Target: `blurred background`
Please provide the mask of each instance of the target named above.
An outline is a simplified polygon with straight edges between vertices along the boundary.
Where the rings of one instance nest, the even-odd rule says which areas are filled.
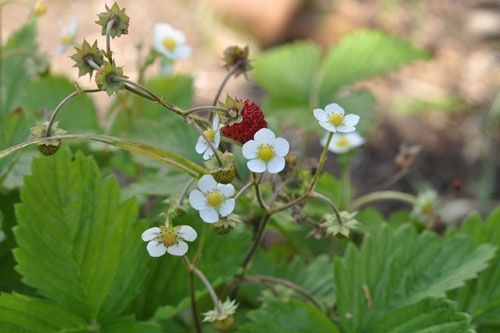
[[[220,58],[225,48],[232,45],[249,46],[252,53],[299,39],[313,40],[326,50],[347,34],[361,28],[378,29],[398,36],[428,51],[433,57],[427,61],[410,64],[387,76],[374,78],[360,83],[377,97],[376,121],[353,163],[352,179],[360,194],[371,192],[397,172],[399,168],[394,162],[402,143],[421,146],[414,166],[405,178],[391,185],[389,189],[416,193],[425,185],[444,195],[452,191],[455,195],[441,208],[448,219],[456,219],[473,210],[489,210],[500,199],[500,3],[496,0],[189,0],[148,0],[144,1],[122,0],[117,3],[131,17],[129,34],[111,42],[117,61],[131,79],[137,79],[137,42],[142,43],[145,51],[151,47],[153,27],[156,22],[165,22],[184,32],[193,51],[192,56],[175,64],[175,73],[190,73],[194,76],[196,89],[195,105],[210,104],[219,85],[225,75]],[[46,0],[47,11],[39,20],[39,41],[41,50],[51,54],[51,72],[66,74],[84,87],[92,84],[87,77],[77,80],[77,71],[69,57],[74,51],[70,50],[59,56],[53,55],[60,42],[60,30],[76,18],[79,24],[76,41],[102,39],[99,28],[94,22],[106,4],[111,7],[112,2],[97,0]],[[2,36],[3,40],[24,22],[30,10],[21,6],[9,5],[2,12]],[[231,80],[224,93],[261,101],[265,95],[251,80]],[[399,207],[393,203],[380,203],[380,209],[388,211]],[[338,172],[333,156],[326,165],[333,174]],[[104,108],[110,101],[103,93],[96,102]],[[313,148],[311,156],[318,156]],[[159,69],[151,68],[152,74]],[[316,141],[308,144],[318,146]]]

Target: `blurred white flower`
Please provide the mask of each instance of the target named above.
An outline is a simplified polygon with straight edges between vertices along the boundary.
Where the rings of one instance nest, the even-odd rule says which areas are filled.
[[[359,121],[360,117],[354,114],[349,114],[344,116],[345,112],[343,108],[335,103],[333,103],[326,106],[324,110],[318,108],[313,111],[315,117],[318,121],[320,126],[330,132],[341,132],[346,133],[355,131],[355,127]]]
[[[147,247],[149,254],[153,257],[158,257],[163,255],[168,252],[169,254],[177,256],[182,256],[188,252],[188,246],[186,241],[191,242],[195,240],[197,236],[196,231],[190,226],[186,225],[182,225],[174,227],[167,223],[165,226],[153,227],[143,232],[142,237],[143,240],[148,242]]]
[[[361,146],[365,142],[363,138],[356,132],[345,133],[347,134],[338,133],[333,136],[327,149],[332,152],[337,154],[344,153],[354,148]],[[321,139],[320,144],[325,147],[328,136],[328,134]]]
[[[78,21],[75,19],[73,19],[70,24],[66,26],[61,30],[60,37],[60,44],[58,48],[55,52],[55,55],[60,55],[64,53],[70,46],[72,46],[76,36],[78,25]]]
[[[212,142],[214,148],[218,148],[220,141],[220,130],[222,126],[219,122],[219,118],[217,114],[216,114],[213,119],[212,127],[207,129],[203,132],[206,138]],[[214,155],[214,152],[208,143],[203,136],[200,136],[196,144],[195,149],[198,154],[203,154],[203,159],[206,160],[210,159],[210,157]]]
[[[210,223],[214,223],[218,221],[220,216],[223,217],[227,216],[234,210],[235,204],[235,200],[231,198],[235,192],[233,185],[229,184],[221,184],[216,182],[212,175],[203,175],[198,182],[199,190],[194,190],[190,193],[189,200],[192,207],[199,211],[200,216],[204,222]]]
[[[254,140],[251,140],[245,143],[242,148],[242,153],[245,158],[248,159],[247,166],[251,172],[261,173],[267,171],[270,173],[277,173],[283,170],[285,166],[285,161],[284,157],[289,153],[289,145],[288,141],[282,138],[277,138],[273,132],[267,128],[263,128],[255,133]]]
[[[186,42],[186,38],[183,32],[174,28],[168,24],[164,23],[158,23],[154,25],[153,45],[154,49],[165,57],[173,61],[189,57],[191,54],[191,48],[185,44]]]

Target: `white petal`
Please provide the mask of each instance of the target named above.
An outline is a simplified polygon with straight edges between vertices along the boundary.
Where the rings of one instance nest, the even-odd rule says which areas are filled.
[[[161,256],[166,253],[167,249],[165,245],[161,242],[157,241],[150,241],[147,245],[147,249],[151,257],[157,257]]]
[[[180,239],[177,243],[172,246],[166,248],[166,251],[170,254],[176,256],[182,256],[187,253],[188,249],[188,244],[181,240]]]
[[[204,222],[211,223],[217,222],[219,220],[219,216],[216,210],[212,207],[208,207],[200,211],[200,216]]]
[[[217,129],[219,125],[219,118],[218,114],[215,114],[215,115],[212,122],[212,129],[217,130]]]
[[[198,154],[202,154],[203,153],[207,150],[208,146],[208,145],[202,136],[200,136],[197,141],[195,148],[195,149]]]
[[[254,140],[250,140],[244,144],[242,148],[242,152],[243,156],[247,159],[253,159],[257,157],[257,154],[259,143],[258,143]]]
[[[220,212],[220,215],[223,217],[227,216],[234,210],[235,206],[235,200],[233,199],[227,199],[229,200],[225,200],[224,203],[221,204],[219,208]]]
[[[285,166],[285,159],[282,157],[277,156],[270,161],[268,162],[267,166],[268,172],[272,174],[277,173],[283,170]]]
[[[325,111],[321,109],[315,109],[313,110],[314,116],[319,122],[325,122],[329,119],[327,119],[327,115]]]
[[[214,155],[214,151],[209,147],[208,146],[203,156],[204,161],[205,160],[209,160],[212,155]]]
[[[173,70],[173,64],[171,60],[167,58],[163,58],[162,61],[160,61],[160,67],[159,71],[161,75],[165,76],[169,76],[172,74]],[[163,60],[164,59],[168,59],[168,61]]]
[[[330,123],[328,122],[319,122],[319,125],[328,131],[331,132],[335,133],[337,130],[337,128]]]
[[[202,193],[198,190],[194,190],[190,193],[189,197],[189,201],[191,205],[194,209],[199,210],[203,209],[207,207],[206,203],[206,199],[203,193]]]
[[[275,153],[279,156],[284,156],[288,154],[289,150],[289,144],[287,140],[283,138],[277,138],[274,143],[274,145]]]
[[[276,137],[274,133],[274,132],[267,128],[262,128],[254,134],[254,140],[258,142],[259,143],[272,143]]]
[[[186,241],[194,241],[197,237],[197,233],[195,229],[190,226],[186,225],[181,225],[178,230],[178,236]]]
[[[213,191],[216,187],[217,183],[214,179],[212,175],[207,175],[209,174],[202,176],[198,182],[198,187],[200,188],[201,192],[206,193],[210,191]]]
[[[218,187],[219,192],[225,196],[226,198],[231,197],[234,195],[235,191],[234,186],[231,184],[225,184],[227,185],[222,184],[218,184],[217,189]]]
[[[335,113],[336,114],[344,115],[345,112],[343,108],[339,105],[335,103],[331,103],[325,107],[325,112],[329,114]]]
[[[254,159],[249,161],[248,160],[247,165],[248,169],[253,172],[260,173],[264,172],[266,169],[266,164],[262,161],[258,159]]]
[[[174,54],[172,58],[174,60],[178,60],[188,58],[191,54],[191,47],[185,45],[181,45],[175,48]]]
[[[353,127],[357,125],[359,121],[360,117],[360,116],[353,114],[349,114],[344,117],[345,123],[344,121],[345,126],[348,126]]]
[[[348,126],[344,125],[338,127],[335,129],[339,132],[344,133],[348,133],[353,132],[355,131],[355,127]]]
[[[153,227],[144,231],[141,236],[143,241],[150,241],[157,237],[161,234],[161,229],[157,227]]]
[[[215,148],[218,148],[220,143],[220,131],[218,128],[215,133],[215,135],[214,139],[213,144]]]

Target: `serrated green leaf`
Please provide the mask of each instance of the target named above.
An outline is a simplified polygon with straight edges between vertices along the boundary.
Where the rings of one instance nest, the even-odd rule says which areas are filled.
[[[464,234],[469,236],[478,244],[490,244],[497,247],[495,255],[490,263],[489,267],[480,273],[477,279],[468,282],[466,286],[450,294],[451,298],[457,301],[460,310],[470,313],[473,318],[473,323],[500,325],[500,254],[499,250],[500,240],[500,208],[496,208],[484,222],[478,214],[471,214],[465,221],[461,228],[449,232],[448,237],[455,234]]]
[[[253,77],[257,84],[263,87],[272,97],[293,102],[300,105],[308,104],[315,75],[319,65],[321,52],[317,45],[311,42],[301,41],[274,48],[256,55],[252,65],[254,66]]]
[[[397,68],[404,63],[411,61],[428,58],[427,53],[394,36],[391,36],[379,31],[360,30],[346,36],[337,44],[331,48],[324,62],[322,72],[322,78],[319,91],[319,105],[325,105],[331,103],[332,99],[340,88],[352,84],[357,81],[376,75],[384,74]]]
[[[410,332],[415,333],[472,333],[473,331],[470,327],[470,317],[466,314],[457,312],[456,307],[449,300],[426,298],[415,303],[397,308],[389,312],[374,324],[369,326],[369,333],[406,333]]]
[[[136,322],[133,316],[128,316],[126,317],[120,318],[115,321],[105,324],[100,330],[100,332],[105,333],[119,333],[123,332],[132,333],[159,333],[160,329],[159,325],[151,322]]]
[[[52,112],[59,103],[70,94],[75,91],[75,86],[70,80],[63,76],[46,76],[38,78],[24,88],[27,94],[20,106],[29,114],[39,120],[40,110],[44,109],[48,113]],[[99,132],[97,110],[91,97],[87,94],[80,94],[68,102],[61,110],[57,118],[60,124],[59,127],[72,133],[85,132]]]
[[[396,229],[384,227],[374,236],[367,235],[360,249],[356,249],[354,245],[349,245],[343,259],[336,259],[334,263],[334,272],[337,294],[337,300],[340,322],[347,332],[360,332],[363,327],[367,327],[393,308],[413,303],[428,297],[443,297],[447,291],[464,285],[465,281],[476,277],[479,272],[484,269],[494,253],[494,247],[487,245],[476,245],[468,238],[462,236],[452,237],[442,242],[438,236],[430,232],[417,233],[410,225]]]
[[[309,303],[304,303],[292,300],[285,302],[274,299],[268,299],[261,309],[248,312],[247,317],[252,321],[238,327],[238,332],[243,333],[268,332],[290,332],[299,333],[324,332],[335,333],[339,332],[338,328],[323,314],[319,310]]]
[[[50,301],[18,294],[4,294],[0,294],[0,331],[4,333],[12,333],[31,332],[36,333],[69,331],[74,332],[88,332],[90,329],[88,322],[83,318],[76,315],[63,306],[57,304]]]
[[[137,206],[134,200],[119,201],[120,195],[118,183],[112,176],[101,180],[96,164],[90,158],[86,158],[80,153],[74,155],[65,146],[54,156],[34,160],[32,167],[32,175],[25,178],[25,186],[21,193],[22,203],[16,207],[16,215],[20,224],[14,231],[19,248],[14,253],[18,265],[17,270],[24,276],[23,282],[37,289],[40,294],[91,321],[108,321],[114,319],[125,309],[137,292],[138,288],[145,276],[147,254],[139,237],[145,227],[136,222]]]

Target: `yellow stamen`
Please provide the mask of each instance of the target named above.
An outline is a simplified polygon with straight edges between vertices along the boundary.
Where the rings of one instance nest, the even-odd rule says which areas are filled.
[[[169,51],[173,51],[176,47],[176,43],[175,40],[169,37],[163,40],[163,44]]]
[[[257,157],[261,160],[265,162],[268,162],[274,158],[275,154],[274,147],[268,144],[263,144],[259,146],[258,147]]]
[[[215,191],[210,193],[206,196],[207,202],[208,204],[213,207],[219,207],[220,205],[224,200],[224,198],[219,192]]]
[[[216,132],[212,129],[208,129],[203,132],[207,139],[211,141],[212,142],[214,142]]]
[[[73,37],[73,35],[71,34],[66,34],[62,36],[61,39],[62,44],[68,44],[72,41]]]
[[[340,114],[339,114],[334,113],[330,116],[329,121],[332,125],[337,127],[343,125],[344,123],[344,117]]]
[[[162,233],[160,241],[163,243],[168,247],[173,246],[177,241],[177,234],[175,231],[171,230],[164,230]]]
[[[349,146],[349,140],[347,138],[343,137],[342,137],[337,140],[337,146],[342,147]]]

